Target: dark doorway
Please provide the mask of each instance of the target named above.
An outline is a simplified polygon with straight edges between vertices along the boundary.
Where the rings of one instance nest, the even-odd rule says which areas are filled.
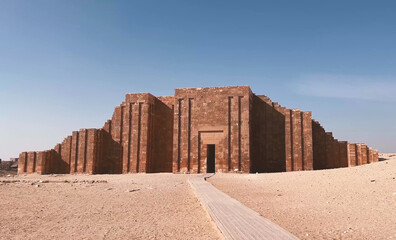
[[[213,144],[208,144],[207,147],[207,173],[215,173],[215,145]]]

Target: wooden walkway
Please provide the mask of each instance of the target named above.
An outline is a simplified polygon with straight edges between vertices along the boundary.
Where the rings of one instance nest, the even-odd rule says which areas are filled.
[[[256,240],[296,240],[299,239],[279,226],[263,217],[251,209],[217,189],[205,180],[212,175],[206,175],[189,179],[189,182],[202,204],[210,215],[226,239],[247,240],[253,239]]]

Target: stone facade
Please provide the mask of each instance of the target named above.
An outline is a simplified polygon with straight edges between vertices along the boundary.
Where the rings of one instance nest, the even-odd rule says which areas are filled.
[[[18,173],[37,173],[41,174],[64,173],[114,174],[118,173],[161,172],[188,173],[223,172],[277,172],[335,168],[361,165],[378,161],[378,151],[372,149],[363,144],[353,144],[335,139],[332,133],[328,133],[317,121],[313,120],[311,112],[305,112],[298,109],[287,109],[263,95],[255,95],[248,86],[238,86],[234,87],[220,87],[176,89],[174,96],[164,97],[156,97],[148,93],[127,94],[124,102],[115,108],[112,118],[105,123],[102,129],[82,129],[74,132],[51,150],[39,152],[24,152],[19,155]]]
[[[179,89],[175,90],[175,106],[173,140],[173,172],[188,172],[195,173],[206,172],[208,145],[215,145],[215,170],[221,172],[227,172],[235,170],[246,172],[250,172],[250,149],[249,145],[250,141],[249,122],[250,100],[251,92],[249,87],[236,87],[220,88]]]

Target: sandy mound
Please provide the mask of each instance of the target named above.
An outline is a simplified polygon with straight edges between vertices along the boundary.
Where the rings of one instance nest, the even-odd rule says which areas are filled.
[[[387,160],[371,164],[350,168],[316,171],[262,174],[217,174],[208,180],[218,188],[286,229],[292,233],[303,239],[396,239],[396,156],[384,155],[379,157]]]

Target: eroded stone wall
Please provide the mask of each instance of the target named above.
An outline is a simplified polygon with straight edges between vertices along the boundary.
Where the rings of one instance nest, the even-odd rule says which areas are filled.
[[[272,102],[264,96],[257,96],[253,94],[252,96],[251,121],[250,132],[251,130],[251,172],[275,172],[286,171],[286,157],[285,134],[285,116],[280,110],[280,106],[274,107]]]
[[[368,147],[367,146],[366,144],[358,143],[350,143],[349,142],[348,147],[349,166],[357,166],[369,163],[379,162],[378,151]]]
[[[115,108],[112,118],[106,122],[102,129],[82,129],[74,132],[51,150],[36,152],[24,152],[19,155],[18,173],[35,173],[43,174],[60,173],[79,173],[102,174],[152,172],[198,173],[207,172],[208,146],[215,146],[215,172],[273,172],[336,168],[361,165],[378,161],[378,151],[371,149],[365,144],[353,144],[335,139],[332,133],[327,132],[318,122],[312,119],[311,112],[285,108],[263,95],[255,95],[248,86],[196,88],[175,89],[175,96],[156,97],[148,93],[126,94],[125,101]]]
[[[195,173],[206,172],[207,166],[207,148],[208,144],[215,144],[215,167],[216,171],[223,172],[237,171],[242,172],[250,172],[249,123],[250,100],[251,94],[250,88],[246,86],[240,86],[238,87],[196,88],[184,89],[175,89],[175,96],[174,119],[173,144],[173,172],[186,172]]]
[[[87,173],[91,174],[100,173],[156,172],[172,172],[172,155],[173,113],[172,106],[167,105],[171,103],[171,97],[162,97],[168,102],[166,104],[148,93],[141,94],[127,94],[125,102],[115,108],[112,119],[107,121],[102,129],[83,129],[73,132],[71,136],[66,137],[62,143],[55,146],[52,150],[40,152],[28,152],[19,154],[23,159],[19,162],[18,173],[32,173],[36,172],[41,174],[58,173]]]
[[[253,95],[252,100],[252,113],[251,121],[252,143],[251,147],[252,155],[252,172],[269,172],[288,171],[313,170],[313,150],[312,121],[311,112],[304,112],[298,109],[288,109],[279,105],[279,104],[270,100],[267,96],[261,95]]]

